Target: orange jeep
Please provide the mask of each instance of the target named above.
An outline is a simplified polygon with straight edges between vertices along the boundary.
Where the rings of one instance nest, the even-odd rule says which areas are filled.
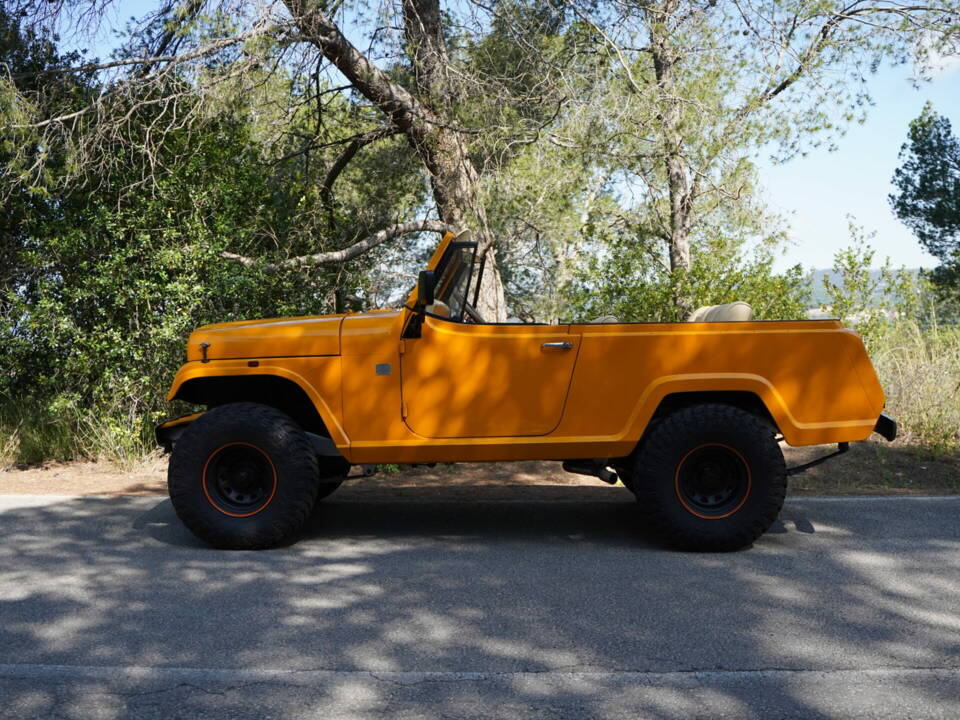
[[[674,546],[698,550],[733,550],[750,544],[769,528],[783,506],[787,475],[820,461],[787,470],[778,441],[792,445],[839,444],[836,454],[875,431],[893,441],[897,423],[881,413],[885,398],[860,338],[835,320],[752,321],[746,303],[700,309],[684,323],[619,323],[615,319],[559,325],[486,323],[469,300],[477,244],[447,234],[401,310],[225,323],[200,327],[188,338],[187,357],[167,396],[209,408],[158,426],[157,441],[170,451],[169,492],[177,514],[192,532],[212,545],[225,548],[266,548],[293,538],[318,501],[337,489],[353,466],[467,461],[562,460],[566,470],[621,482],[634,493],[644,517]]]

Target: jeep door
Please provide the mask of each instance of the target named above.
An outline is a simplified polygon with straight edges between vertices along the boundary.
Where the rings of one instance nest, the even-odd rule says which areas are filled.
[[[549,434],[560,423],[579,347],[580,335],[569,334],[569,326],[512,324],[476,324],[429,316],[423,319],[418,337],[408,337],[401,342],[402,415],[410,430],[424,437],[445,438],[532,436]]]

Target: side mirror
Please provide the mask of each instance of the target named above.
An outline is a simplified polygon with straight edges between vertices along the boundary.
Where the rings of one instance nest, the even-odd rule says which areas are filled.
[[[435,274],[433,270],[423,270],[419,273],[418,280],[418,299],[417,304],[423,308],[434,303],[435,281]]]

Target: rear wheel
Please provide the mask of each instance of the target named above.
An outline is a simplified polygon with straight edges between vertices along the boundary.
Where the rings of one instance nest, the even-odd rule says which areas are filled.
[[[177,441],[169,464],[168,485],[172,504],[181,520],[198,537],[216,547],[231,549],[260,549],[275,546],[291,539],[300,529],[314,505],[318,491],[317,457],[304,432],[286,415],[270,407],[253,403],[235,403],[216,408],[197,419]]]
[[[668,543],[684,549],[703,551],[729,551],[748,546],[767,530],[780,512],[786,492],[786,475],[783,457],[771,426],[761,418],[735,407],[717,404],[705,404],[685,408],[660,421],[644,439],[633,458],[630,487],[636,495],[640,509]]]

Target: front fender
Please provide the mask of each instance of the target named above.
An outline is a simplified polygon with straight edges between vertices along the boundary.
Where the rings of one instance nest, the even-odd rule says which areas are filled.
[[[256,361],[246,360],[215,360],[207,362],[197,361],[186,362],[178,371],[167,395],[168,402],[176,399],[184,385],[190,381],[205,378],[257,376],[274,376],[290,381],[299,387],[307,396],[320,416],[334,444],[342,451],[349,448],[349,439],[342,426],[340,396],[340,357],[333,356],[321,358],[279,358],[283,365],[269,359]]]
[[[167,421],[156,426],[155,431],[155,438],[158,445],[162,446],[166,453],[172,452],[173,447],[179,437],[182,433],[191,423],[204,414],[203,412],[197,412]]]

